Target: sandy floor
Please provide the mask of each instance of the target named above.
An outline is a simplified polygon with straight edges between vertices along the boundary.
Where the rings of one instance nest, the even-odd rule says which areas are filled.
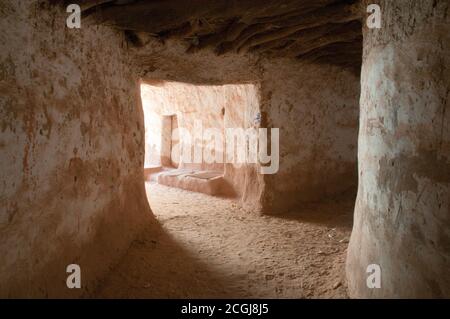
[[[101,285],[96,295],[100,297],[131,298],[215,298],[219,297],[242,298],[347,298],[344,276],[344,263],[351,227],[353,199],[308,207],[300,212],[274,217],[243,211],[234,201],[217,198],[202,194],[189,192],[147,182],[147,191],[152,209],[160,224],[158,229],[150,229],[132,244],[127,254]]]

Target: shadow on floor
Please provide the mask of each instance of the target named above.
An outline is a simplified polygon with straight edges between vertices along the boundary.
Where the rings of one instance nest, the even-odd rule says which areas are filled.
[[[205,298],[228,298],[239,297],[239,293],[228,286],[224,276],[196,258],[194,254],[185,249],[182,244],[175,241],[159,224],[145,230],[143,234],[133,242],[125,256],[126,262],[121,262],[108,277],[100,285],[94,297],[101,298]]]
[[[101,284],[94,297],[109,298],[301,298],[325,297],[332,298],[347,298],[344,270],[346,251],[351,230],[354,202],[353,198],[342,198],[318,204],[309,204],[296,211],[281,215],[262,215],[242,209],[236,202],[147,182],[146,188],[153,211],[158,221],[135,240],[121,261]]]
[[[326,202],[304,204],[303,207],[287,213],[274,215],[270,215],[270,217],[297,221],[303,223],[307,223],[321,225],[331,228],[349,229],[351,230],[353,223],[353,217],[355,202],[355,196],[351,193],[338,198],[331,199]]]

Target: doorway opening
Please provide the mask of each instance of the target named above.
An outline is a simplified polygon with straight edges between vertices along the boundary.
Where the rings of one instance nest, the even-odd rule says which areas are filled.
[[[245,186],[244,175],[250,165],[243,163],[228,162],[230,154],[226,151],[227,146],[231,146],[233,158],[238,158],[240,150],[247,149],[245,135],[242,146],[240,137],[231,136],[230,140],[227,135],[230,130],[237,130],[245,133],[247,129],[254,129],[254,119],[259,113],[259,88],[253,84],[197,85],[187,83],[153,80],[141,84],[141,94],[145,123],[145,158],[144,169],[146,180],[168,186],[215,196],[239,198],[242,194]]]

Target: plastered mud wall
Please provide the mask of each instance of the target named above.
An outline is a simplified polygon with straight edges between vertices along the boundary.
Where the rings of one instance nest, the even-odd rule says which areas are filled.
[[[64,8],[51,8],[43,2],[3,0],[0,4],[0,161],[0,256],[0,297],[75,297],[89,294],[95,287],[97,281],[121,255],[138,231],[151,217],[145,194],[142,171],[144,154],[144,125],[138,83],[130,66],[123,35],[108,28],[83,26],[78,30],[65,28],[66,15]],[[77,263],[81,267],[82,289],[69,290],[66,286],[66,266]]]
[[[356,192],[357,180],[357,146],[360,85],[358,75],[335,66],[294,63],[281,59],[265,65],[262,83],[262,110],[267,115],[268,127],[280,127],[280,169],[277,174],[266,176],[266,194],[264,206],[267,210],[275,213],[287,211],[299,207],[304,203],[322,201],[346,192]]]
[[[362,74],[361,112],[359,144],[359,187],[356,205],[354,227],[348,253],[347,273],[350,295],[354,297],[411,298],[450,297],[450,113],[449,109],[450,93],[450,37],[448,31],[450,21],[448,0],[401,1],[378,1],[383,13],[381,30],[364,30],[364,60]],[[381,269],[381,288],[369,289],[366,284],[367,275],[366,270],[369,264],[378,264]]]
[[[219,57],[207,50],[188,55],[184,54],[186,48],[176,41],[168,41],[164,44],[150,40],[146,47],[137,49],[136,62],[144,79],[177,81],[197,84],[252,83],[258,86],[262,118],[261,127],[280,128],[280,160],[279,171],[274,175],[260,175],[259,165],[251,165],[233,170],[234,184],[243,185],[243,204],[250,209],[256,209],[268,213],[281,213],[293,209],[307,202],[322,200],[326,197],[333,197],[347,191],[357,190],[357,163],[358,107],[360,90],[359,75],[341,68],[327,65],[306,64],[287,59],[259,59],[249,54],[245,55],[227,54]]]

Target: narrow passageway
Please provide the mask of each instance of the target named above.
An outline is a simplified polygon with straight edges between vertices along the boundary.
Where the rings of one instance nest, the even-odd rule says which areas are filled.
[[[264,216],[243,210],[235,201],[187,191],[147,182],[146,189],[155,215],[162,226],[160,232],[148,231],[133,243],[120,263],[102,283],[97,293],[97,297],[118,298],[214,298],[220,297],[273,298],[277,297],[294,298],[332,297],[337,298],[347,298],[344,276],[344,262],[351,229],[353,198],[305,207],[303,211],[281,216]]]
[[[450,298],[450,11],[450,0],[164,0],[31,1],[0,0],[0,298],[83,298],[87,297],[190,298],[352,298],[373,299]]]

